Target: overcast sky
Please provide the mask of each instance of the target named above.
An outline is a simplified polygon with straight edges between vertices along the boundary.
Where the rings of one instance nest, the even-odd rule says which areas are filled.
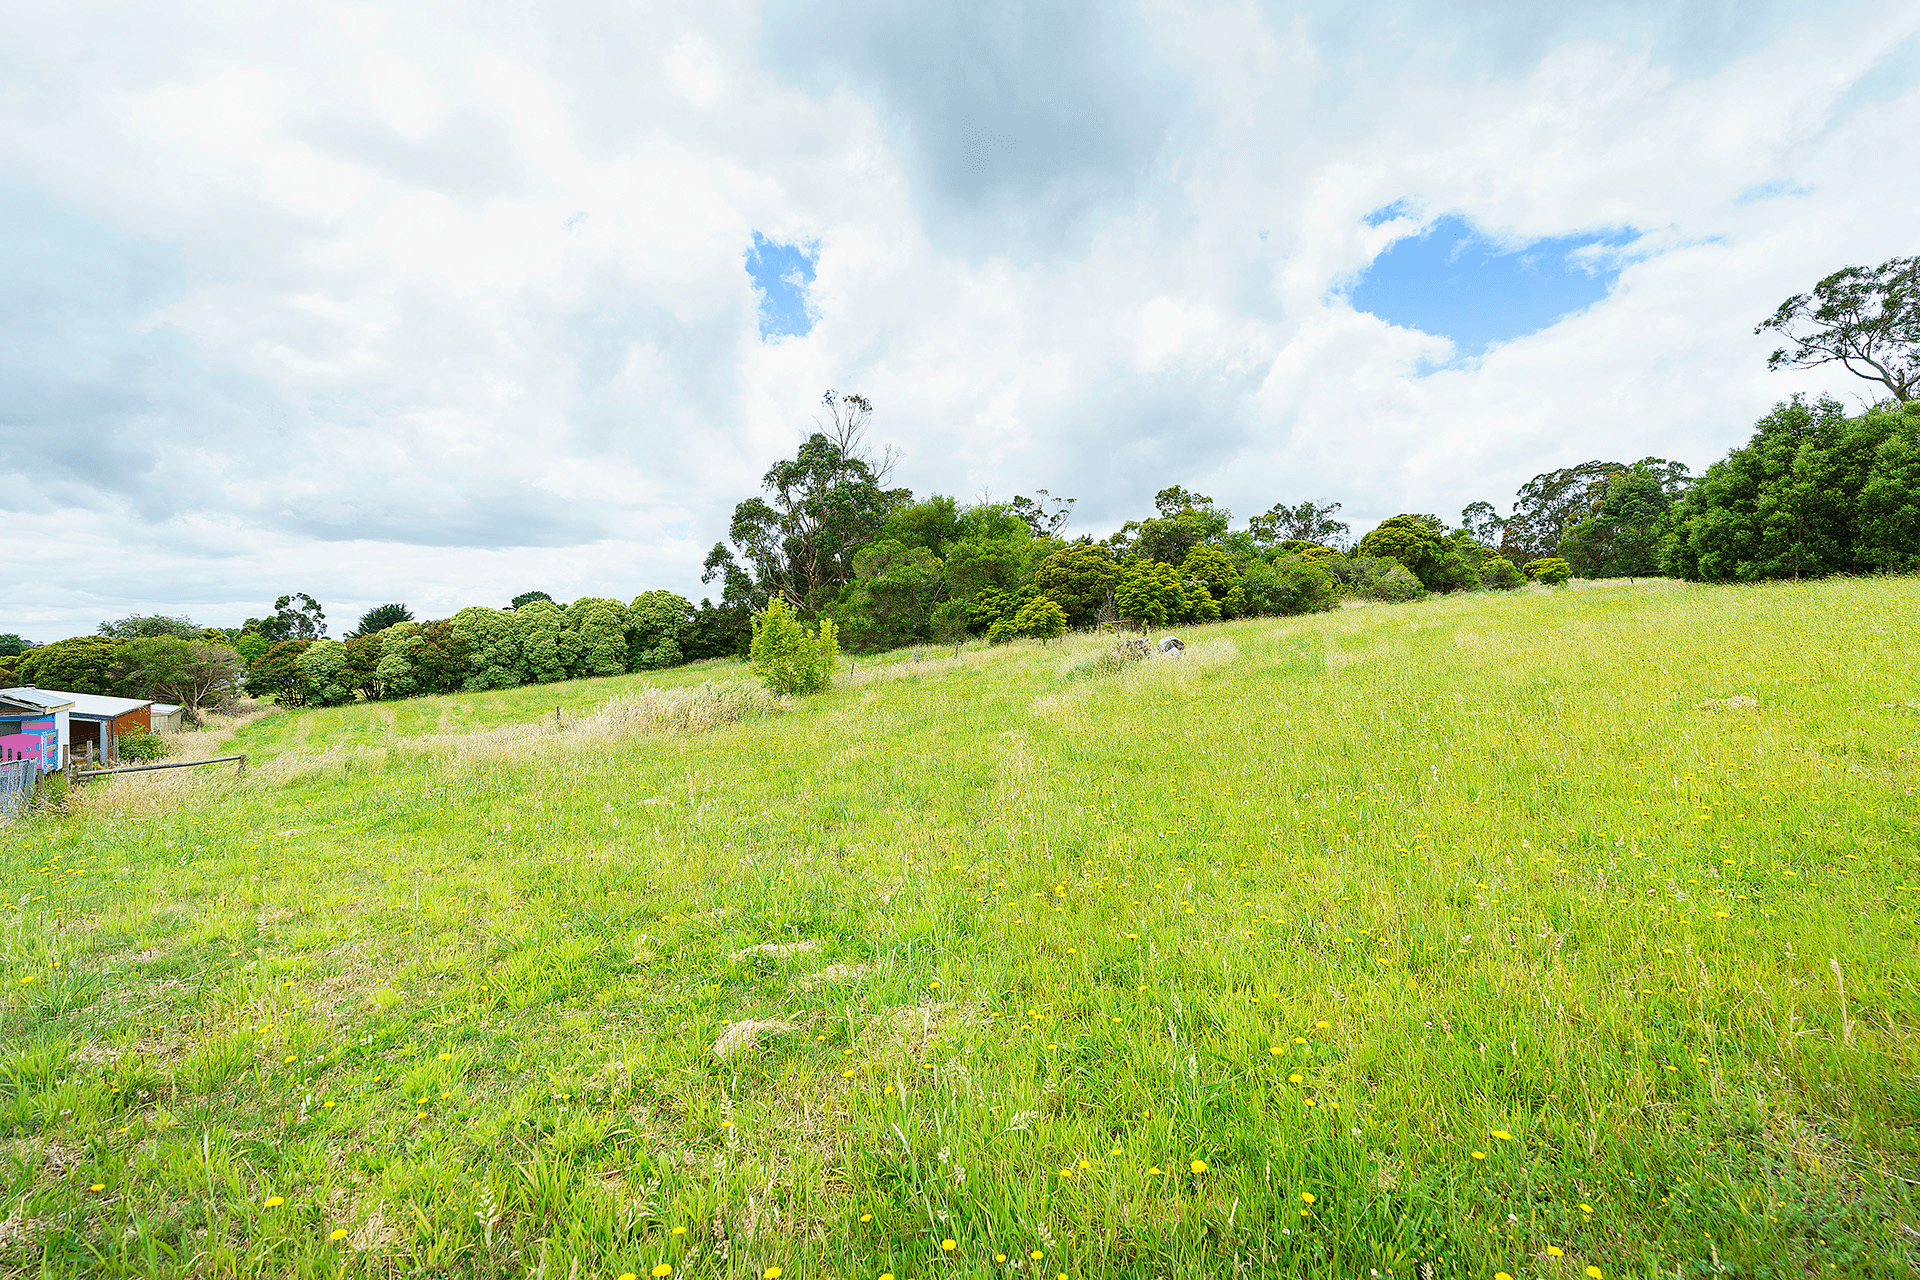
[[[1769,374],[1754,323],[1834,268],[1920,252],[1920,6],[1887,3],[1219,3],[789,2],[297,5],[0,1],[0,474],[5,630],[48,641],[136,611],[232,625],[293,589],[320,597],[338,634],[368,605],[403,600],[424,618],[540,587],[559,599],[667,588],[700,598],[700,561],[763,471],[810,430],[823,389],[866,394],[913,490],[1004,498],[1039,487],[1080,499],[1070,532],[1107,533],[1175,482],[1214,496],[1243,519],[1281,501],[1341,501],[1357,532],[1403,509],[1453,518],[1475,498],[1505,504],[1531,474],[1593,458],[1715,461],[1777,400],[1797,390],[1871,395],[1845,373]]]

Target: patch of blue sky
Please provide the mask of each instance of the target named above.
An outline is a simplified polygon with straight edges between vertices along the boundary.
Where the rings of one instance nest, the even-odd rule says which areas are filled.
[[[1478,355],[1494,344],[1537,332],[1606,298],[1624,263],[1619,251],[1641,234],[1630,227],[1515,243],[1498,241],[1458,214],[1441,216],[1419,234],[1396,239],[1356,279],[1348,295],[1353,306],[1396,325],[1448,338],[1460,357]],[[1398,201],[1366,216],[1373,226],[1408,214]]]
[[[1362,222],[1369,227],[1376,227],[1386,222],[1400,218],[1416,216],[1406,200],[1398,200],[1373,210],[1362,217]]]
[[[759,326],[762,339],[807,335],[817,319],[817,314],[810,304],[808,292],[814,280],[819,250],[817,245],[785,244],[771,240],[755,230],[752,247],[746,255],[746,269],[760,295]]]
[[[1790,183],[1784,180],[1773,180],[1750,188],[1736,197],[1735,204],[1745,205],[1769,199],[1787,196],[1803,196],[1811,194],[1810,189]]]

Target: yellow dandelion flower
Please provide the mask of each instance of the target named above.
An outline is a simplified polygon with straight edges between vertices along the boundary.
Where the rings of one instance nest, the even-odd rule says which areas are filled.
[[[1588,1265],[1585,1269],[1585,1274],[1595,1280],[1601,1280],[1603,1273],[1600,1267],[1593,1265]]]
[[[1565,1255],[1560,1247],[1553,1245],[1548,1245],[1546,1251],[1549,1257],[1561,1257]]]
[[[1077,1167],[1082,1170],[1088,1169],[1092,1167],[1092,1162],[1084,1158],[1077,1162]]]
[[[453,1055],[449,1052],[442,1052],[436,1056],[438,1061],[450,1061]]]
[[[1208,1170],[1208,1164],[1204,1161],[1199,1159],[1195,1159],[1190,1162],[1190,1168],[1193,1174],[1205,1174]]]
[[[1512,1133],[1503,1129],[1496,1129],[1491,1131],[1491,1135],[1497,1139],[1504,1141],[1512,1141]]]
[[[1289,1082],[1298,1084],[1303,1082],[1303,1076],[1299,1073],[1291,1073],[1288,1077]]]
[[[1315,1023],[1316,1028],[1325,1029],[1330,1028],[1330,1023],[1324,1020],[1320,1020]]]
[[[1496,1272],[1495,1280],[1513,1280],[1512,1276],[1508,1273],[1503,1271],[1499,1272]]]
[[[1475,1160],[1485,1160],[1486,1156],[1484,1152],[1475,1149],[1471,1154],[1471,1158]]]
[[[763,1272],[762,1280],[778,1280],[782,1274],[782,1270],[778,1265],[767,1267]]]
[[[1042,1260],[1045,1256],[1043,1251],[1036,1249],[1031,1251],[1029,1255],[1030,1259],[1037,1261]]]
[[[1282,1055],[1285,1051],[1282,1046],[1275,1045],[1270,1047],[1269,1052],[1273,1055]]]
[[[870,1212],[860,1216],[860,1222],[865,1223],[869,1223],[873,1220],[873,1216]],[[683,1228],[676,1230],[676,1234],[685,1229]]]
[[[265,1198],[264,1205],[269,1208],[282,1206],[285,1203],[284,1198],[276,1195]]]
[[[997,1263],[1005,1263],[1007,1260],[1007,1256],[1002,1253],[996,1253],[993,1260]]]
[[[337,1242],[346,1238],[349,1233],[343,1228],[337,1228],[329,1234],[329,1240]]]
[[[283,1064],[293,1064],[297,1059],[297,1055],[287,1055],[283,1060]]]
[[[105,1183],[96,1183],[89,1186],[89,1191],[97,1193],[105,1189]]]
[[[1163,1174],[1163,1172],[1158,1166],[1150,1166],[1147,1172],[1148,1176],[1158,1176]]]
[[[1317,1104],[1315,1099],[1311,1098],[1304,1099],[1304,1105],[1310,1108],[1315,1107]]]
[[[672,1234],[676,1236],[681,1236],[686,1234],[687,1228],[683,1226],[678,1226],[672,1229]]]
[[[1578,1206],[1583,1213],[1592,1214],[1594,1211],[1591,1206],[1585,1203],[1580,1203]]]
[[[879,1278],[879,1280],[894,1280],[892,1273],[883,1273]]]
[[[942,1239],[940,1247],[945,1252],[953,1252],[957,1247],[957,1243],[953,1238]]]
[[[672,1268],[670,1264],[662,1262],[651,1269],[650,1275],[658,1280],[671,1274]]]

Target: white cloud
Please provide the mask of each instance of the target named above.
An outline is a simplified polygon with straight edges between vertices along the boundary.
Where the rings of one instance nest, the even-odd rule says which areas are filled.
[[[1280,499],[1341,500],[1358,520],[1505,498],[1534,471],[1598,456],[1714,460],[1776,399],[1803,387],[1862,393],[1835,375],[1768,375],[1753,323],[1835,266],[1909,253],[1919,176],[1889,159],[1920,127],[1910,7],[1867,2],[1824,11],[1624,4],[1549,13],[1533,5],[1302,10],[1148,0],[1137,8],[748,4],[427,9],[52,6],[16,13],[0,68],[9,87],[0,129],[0,466],[10,525],[8,629],[46,640],[148,608],[232,623],[292,588],[320,595],[336,619],[390,598],[436,614],[529,589],[628,596],[657,585],[699,594],[698,563],[737,501],[808,426],[822,388],[869,394],[916,490],[1074,493],[1083,527],[1117,525],[1177,481],[1250,514]],[[1436,373],[1446,343],[1354,313],[1333,292],[1394,234],[1359,219],[1396,199],[1522,239],[1625,224],[1650,233],[1610,297],[1579,316]],[[753,233],[820,244],[811,334],[763,344],[743,258]]]

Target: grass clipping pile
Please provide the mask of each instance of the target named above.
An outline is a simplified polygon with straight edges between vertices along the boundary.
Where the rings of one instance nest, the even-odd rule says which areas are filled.
[[[782,709],[784,702],[753,682],[707,682],[691,688],[648,687],[613,697],[590,712],[571,718],[544,717],[534,722],[500,726],[465,734],[433,734],[393,740],[383,745],[335,745],[316,750],[291,750],[255,764],[243,779],[206,770],[174,770],[124,776],[88,786],[68,803],[73,812],[144,813],[171,807],[214,788],[256,785],[279,786],[421,758],[439,761],[452,768],[532,757],[640,738],[710,730]],[[233,733],[229,727],[199,748],[178,753],[189,758],[211,755],[213,745],[226,743]]]

